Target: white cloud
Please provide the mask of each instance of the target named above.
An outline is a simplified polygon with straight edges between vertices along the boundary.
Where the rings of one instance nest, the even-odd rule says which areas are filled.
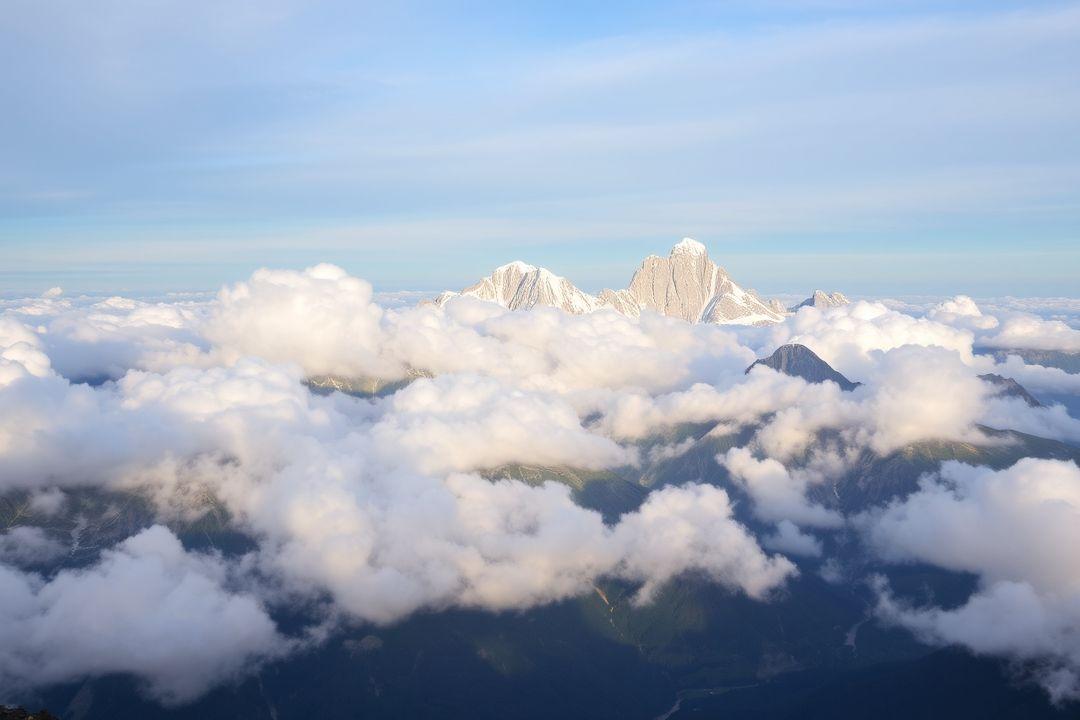
[[[677,488],[668,488],[652,493],[638,511],[622,517],[614,530],[614,537],[622,547],[622,574],[632,579],[644,581],[636,599],[644,603],[669,579],[683,572],[695,570],[729,587],[740,589],[751,597],[762,598],[796,573],[794,565],[781,556],[766,556],[746,529],[731,519],[731,503],[725,491],[710,486],[692,484]]]
[[[1080,564],[1080,469],[1073,463],[1049,460],[1025,459],[1002,471],[947,462],[938,476],[923,478],[916,493],[887,507],[864,514],[856,520],[872,550],[890,562],[919,561],[979,576],[979,589],[958,608],[912,607],[893,598],[879,582],[879,613],[887,619],[908,627],[930,642],[962,644],[979,653],[1003,656],[1034,663],[1034,672],[1055,699],[1080,697],[1080,582],[1076,571]]]
[[[682,573],[699,575],[766,601],[796,570],[788,559],[767,553],[732,516],[730,497],[719,488],[691,485],[654,490],[639,508],[606,525],[600,514],[578,506],[566,485],[486,480],[477,473],[512,463],[594,471],[638,462],[632,442],[684,423],[718,423],[722,432],[758,424],[749,445],[721,456],[759,518],[776,525],[761,543],[775,552],[820,556],[823,544],[805,528],[837,528],[846,519],[807,498],[814,487],[842,475],[862,450],[884,453],[922,439],[986,441],[974,428],[980,423],[1075,439],[1077,423],[1060,408],[1036,410],[1013,400],[994,398],[976,374],[1006,368],[1063,388],[1060,375],[1013,360],[1000,364],[971,354],[981,310],[961,297],[940,306],[934,319],[916,318],[870,302],[826,312],[806,311],[771,329],[698,326],[649,314],[634,320],[609,312],[576,317],[547,309],[516,313],[462,297],[444,306],[383,310],[372,302],[371,286],[330,265],[302,271],[260,271],[206,303],[42,298],[7,304],[0,327],[0,492],[28,491],[34,512],[55,515],[70,511],[65,489],[79,484],[142,493],[154,499],[161,518],[194,518],[210,496],[259,547],[249,559],[261,582],[241,592],[227,560],[182,552],[172,535],[159,529],[106,550],[97,566],[44,578],[8,567],[4,577],[28,624],[43,628],[62,614],[74,614],[65,593],[85,590],[94,602],[105,602],[104,581],[115,594],[147,572],[146,603],[184,597],[190,584],[206,591],[191,637],[212,631],[210,608],[241,607],[250,632],[234,655],[212,642],[203,658],[154,610],[128,606],[159,651],[142,664],[131,646],[78,637],[79,653],[36,677],[19,663],[3,666],[11,682],[49,682],[101,671],[138,674],[158,698],[180,702],[292,645],[277,635],[259,603],[328,602],[330,615],[377,623],[395,622],[418,610],[457,607],[516,610],[575,596],[606,576],[637,583],[641,603]],[[774,343],[799,339],[865,384],[852,393],[747,365]],[[413,368],[433,373],[380,400],[314,395],[302,383],[311,374],[402,376]],[[6,539],[10,561],[31,564],[59,549],[39,530],[20,530]],[[67,381],[76,371],[117,377],[97,388]],[[693,440],[654,446],[649,461],[685,452]],[[60,642],[43,629],[40,641]]]
[[[309,374],[332,374],[348,376],[397,376],[402,370],[380,358],[382,308],[372,302],[372,288],[368,282],[350,276],[337,266],[322,264],[300,272],[262,269],[255,272],[249,280],[222,289],[204,331],[206,337],[213,342],[229,357],[253,354],[275,363],[296,363]]]
[[[811,307],[801,309],[794,318],[773,328],[771,335],[772,348],[790,342],[805,344],[832,366],[852,380],[862,381],[875,364],[870,354],[874,351],[886,351],[906,345],[938,347],[954,351],[966,362],[971,362],[973,336],[970,331],[956,328],[927,318],[918,318],[890,309],[880,303],[858,301],[847,305],[822,311]]]
[[[45,532],[42,528],[30,526],[16,526],[0,534],[0,562],[18,566],[45,563],[57,559],[66,553],[67,547]]]
[[[507,387],[495,380],[473,376],[445,375],[433,380],[419,379],[387,400],[389,412],[370,429],[377,452],[400,455],[424,472],[487,469],[514,462],[550,466],[568,466],[592,469],[635,464],[638,458],[635,451],[621,447],[608,438],[584,429],[576,412],[568,403],[557,396]]]
[[[745,448],[734,448],[717,457],[717,461],[726,467],[735,479],[743,485],[753,500],[755,514],[762,519],[773,522],[789,521],[797,525],[831,528],[839,527],[843,521],[839,514],[820,505],[811,503],[806,498],[806,491],[811,479],[804,473],[791,473],[779,461],[769,458],[758,460]]]
[[[1080,351],[1080,331],[1059,320],[1045,320],[1032,315],[1018,315],[1005,320],[997,333],[981,337],[979,341],[982,345],[990,347],[1047,350],[1057,350],[1074,353]]]
[[[148,693],[165,703],[180,703],[193,699],[212,686],[250,671],[253,662],[273,656],[284,650],[284,642],[259,602],[251,595],[226,589],[228,568],[218,557],[188,554],[169,531],[156,525],[104,552],[100,561],[89,568],[62,570],[49,580],[0,565],[0,688],[9,691],[113,673],[129,673],[145,682]]]
[[[796,524],[789,520],[781,520],[776,527],[776,531],[763,539],[763,545],[768,548],[779,552],[808,557],[820,557],[822,553],[822,545],[818,539],[807,533],[802,532]]]

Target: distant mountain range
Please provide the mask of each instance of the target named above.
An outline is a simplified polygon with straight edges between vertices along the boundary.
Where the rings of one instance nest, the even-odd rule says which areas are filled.
[[[495,303],[512,310],[529,309],[536,306],[555,307],[574,315],[609,309],[634,318],[647,310],[695,323],[702,322],[723,324],[764,325],[781,321],[788,314],[808,305],[822,309],[849,303],[844,294],[815,291],[811,297],[790,309],[778,300],[764,300],[753,290],[745,289],[733,281],[726,270],[711,260],[704,245],[687,237],[674,246],[666,258],[655,255],[648,256],[634,274],[627,288],[618,290],[604,289],[597,295],[587,294],[568,280],[544,268],[517,261],[502,266],[475,284],[459,292],[447,291],[438,296],[433,302],[440,305],[457,296],[468,296]]]

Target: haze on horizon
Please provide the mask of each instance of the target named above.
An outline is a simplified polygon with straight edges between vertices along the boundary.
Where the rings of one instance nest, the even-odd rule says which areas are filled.
[[[538,3],[488,4],[465,16],[440,3],[355,4],[275,2],[125,4],[11,2],[0,25],[0,84],[5,110],[0,119],[0,291],[32,294],[60,284],[69,292],[212,290],[261,266],[298,268],[332,261],[383,290],[460,288],[514,258],[549,267],[590,291],[622,285],[644,254],[661,253],[682,235],[697,237],[736,277],[765,293],[804,293],[817,285],[856,294],[1066,295],[1076,290],[1080,223],[1080,3],[847,2],[592,3],[569,10]]]

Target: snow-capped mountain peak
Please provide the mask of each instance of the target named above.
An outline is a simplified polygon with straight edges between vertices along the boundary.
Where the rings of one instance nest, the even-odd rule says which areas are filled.
[[[575,315],[605,309],[636,318],[645,310],[693,322],[758,325],[778,322],[784,318],[782,304],[764,301],[753,291],[741,287],[733,281],[725,270],[710,259],[706,247],[696,240],[685,238],[673,246],[667,258],[652,254],[644,259],[625,290],[604,289],[597,297],[584,292],[565,279],[544,268],[516,261],[498,267],[487,277],[458,293],[445,292],[433,301],[440,305],[458,295],[469,296],[499,304],[511,310],[528,309],[538,305],[555,307]]]
[[[689,237],[683,239],[673,247],[670,254],[673,255],[680,253],[686,253],[694,255],[707,255],[707,249],[703,244]]]
[[[515,260],[496,268],[493,272],[493,274],[497,274],[505,272],[515,271],[524,274],[532,272],[542,268],[524,262],[520,260]]]
[[[580,290],[565,278],[557,275],[545,268],[539,267],[520,261],[515,261],[498,267],[488,276],[459,293],[445,292],[434,300],[435,304],[441,305],[456,296],[461,295],[496,303],[511,310],[528,309],[537,305],[555,307],[576,315],[595,310],[598,304],[596,298]]]

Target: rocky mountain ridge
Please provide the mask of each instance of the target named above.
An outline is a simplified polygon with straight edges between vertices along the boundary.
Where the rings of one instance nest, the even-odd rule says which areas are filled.
[[[646,257],[632,277],[627,288],[617,290],[605,289],[596,295],[585,293],[566,279],[544,268],[517,261],[496,268],[493,273],[459,292],[447,291],[431,301],[440,306],[455,297],[465,296],[496,303],[511,310],[523,310],[538,306],[555,307],[574,315],[608,309],[635,318],[646,310],[696,323],[701,322],[724,324],[765,325],[781,321],[790,312],[808,304],[818,307],[832,307],[849,302],[841,293],[829,294],[819,291],[789,312],[781,301],[763,299],[753,290],[745,289],[733,281],[726,270],[711,260],[704,245],[690,238],[685,238],[672,248],[667,257],[652,255]]]

